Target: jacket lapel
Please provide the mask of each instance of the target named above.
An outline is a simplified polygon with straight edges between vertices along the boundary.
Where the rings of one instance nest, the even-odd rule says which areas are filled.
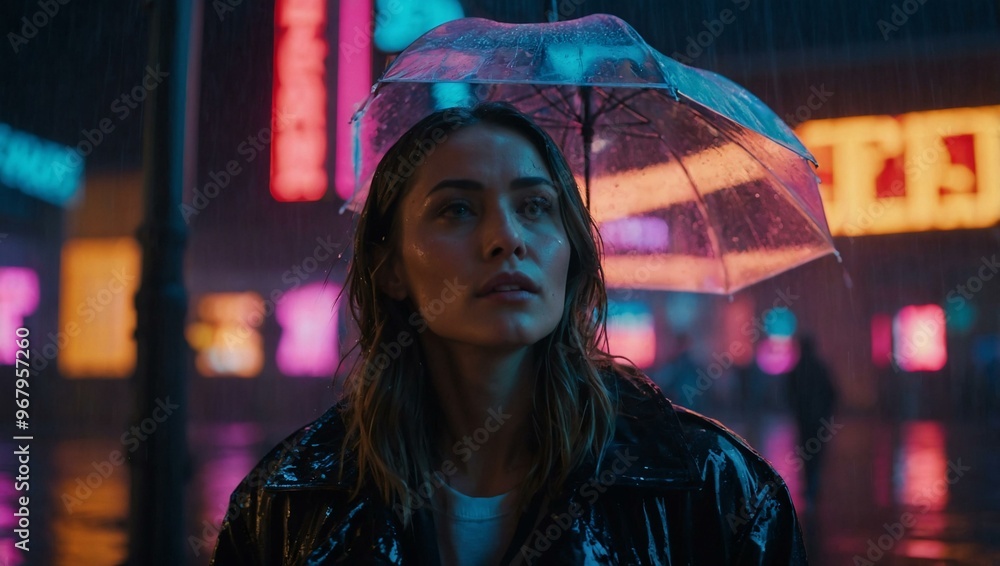
[[[619,397],[620,406],[614,438],[607,450],[599,472],[610,470],[616,477],[615,483],[623,486],[659,488],[691,488],[699,485],[699,475],[678,417],[670,403],[645,378],[643,383],[619,382]],[[352,490],[357,474],[356,457],[350,451],[344,456],[344,479],[339,478],[344,427],[339,414],[341,403],[333,407],[302,433],[285,442],[289,445],[274,472],[264,486],[269,490],[334,489]]]

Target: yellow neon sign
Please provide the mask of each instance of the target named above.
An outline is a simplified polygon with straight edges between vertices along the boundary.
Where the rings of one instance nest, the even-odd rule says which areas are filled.
[[[821,163],[818,173],[823,181],[820,187],[829,226],[833,234],[849,236],[990,227],[1000,221],[1000,106],[916,112],[897,116],[865,116],[805,122],[796,132]]]
[[[255,292],[238,293],[210,293],[200,299],[197,309],[198,320],[187,327],[185,334],[189,343],[196,352],[195,365],[200,374],[207,377],[232,376],[247,378],[255,377],[261,372],[264,360],[263,349],[263,339],[258,330],[266,315],[263,298]]]

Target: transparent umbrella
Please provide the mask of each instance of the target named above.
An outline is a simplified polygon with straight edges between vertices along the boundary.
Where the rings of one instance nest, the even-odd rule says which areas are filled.
[[[565,153],[605,243],[604,269],[609,286],[730,294],[752,284],[835,251],[820,199],[812,156],[779,117],[751,93],[720,75],[683,65],[654,50],[627,23],[610,15],[594,15],[575,20],[536,24],[506,24],[472,17],[445,23],[416,40],[392,62],[354,118],[357,190],[348,207],[359,209],[375,166],[386,150],[401,134],[434,109],[498,100],[507,101],[529,115],[552,135]]]

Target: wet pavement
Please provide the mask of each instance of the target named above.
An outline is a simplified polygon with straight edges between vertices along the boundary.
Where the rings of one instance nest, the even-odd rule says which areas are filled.
[[[751,420],[735,416],[719,418],[744,437],[773,463],[788,483],[801,518],[812,563],[818,565],[1000,565],[1000,422],[989,426],[974,423],[919,420],[892,422],[865,416],[835,415],[826,431],[800,446],[791,420],[786,415],[774,414]],[[16,498],[25,494],[14,490],[13,459],[6,455],[0,484],[0,564],[110,565],[120,563],[126,556],[129,470],[121,459],[133,446],[120,430],[102,434],[85,433],[78,437],[66,436],[34,450],[43,451],[33,469],[31,493],[48,499],[31,501],[31,551],[27,554],[13,548]],[[207,564],[231,490],[264,452],[294,427],[284,426],[266,430],[254,422],[233,422],[192,427],[192,480],[188,491],[189,517],[186,545],[191,565]],[[814,509],[807,509],[801,475],[804,461],[823,451],[820,493]],[[15,447],[7,444],[0,453],[10,455]]]

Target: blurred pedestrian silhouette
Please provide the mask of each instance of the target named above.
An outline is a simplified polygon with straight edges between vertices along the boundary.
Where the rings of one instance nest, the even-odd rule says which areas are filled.
[[[818,357],[813,336],[804,335],[799,338],[800,357],[797,365],[788,373],[787,388],[787,397],[795,418],[799,441],[796,447],[796,462],[802,462],[797,468],[804,467],[806,488],[805,493],[807,510],[813,510],[818,495],[822,461],[829,448],[826,444],[836,431],[830,420],[836,402],[837,394],[830,372],[826,364]]]
[[[656,381],[668,399],[696,411],[703,410],[702,390],[697,389],[698,367],[692,356],[691,349],[692,345],[690,336],[685,333],[681,333],[676,336],[674,352],[669,361],[657,376]]]

